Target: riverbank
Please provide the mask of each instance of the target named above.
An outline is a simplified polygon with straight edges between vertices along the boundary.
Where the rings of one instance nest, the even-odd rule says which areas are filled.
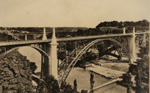
[[[108,68],[114,70],[125,72],[127,72],[129,68],[129,65],[130,67],[128,60],[127,62],[121,61],[117,61],[119,60],[113,61],[106,60],[101,59],[101,60],[96,61],[98,62],[92,62],[93,64],[103,67]],[[87,64],[92,64],[90,62]]]
[[[77,82],[77,87],[78,91],[81,91],[82,89],[86,90],[90,90],[90,76],[91,72],[90,70],[86,70],[78,67],[74,67],[76,68],[73,68],[68,77],[66,81],[68,83],[72,85],[73,87],[73,82],[76,78]],[[96,90],[96,91],[93,92],[95,93],[127,93],[127,88],[123,86],[117,84],[117,83],[114,83],[110,84],[106,86]],[[94,87],[100,86],[101,85],[109,81],[111,79],[105,78],[105,77],[95,73],[93,73],[94,75]]]
[[[31,64],[29,60],[24,56],[17,51],[15,50],[13,51],[12,51],[6,54],[2,54],[0,57],[0,93],[20,93],[22,91],[24,93],[28,93],[32,92],[32,70],[30,64]]]
[[[87,67],[86,70],[88,70],[94,72],[107,78],[111,78],[112,79],[121,77],[122,75],[126,73],[127,72],[119,71],[115,70],[104,67],[103,67],[96,65],[92,64],[92,66],[91,67]]]

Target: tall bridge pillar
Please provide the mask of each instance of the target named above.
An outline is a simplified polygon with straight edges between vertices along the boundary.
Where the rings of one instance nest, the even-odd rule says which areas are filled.
[[[131,37],[132,38],[128,38],[129,40],[128,39],[129,47],[129,52],[131,56],[131,58],[130,63],[133,64],[134,64],[134,63],[136,60],[136,54],[135,47],[136,49],[135,38],[135,27],[133,27],[133,33]]]
[[[57,51],[57,42],[55,34],[55,28],[53,28],[52,42],[50,43],[51,47],[50,50],[50,54],[49,67],[49,74],[52,75],[57,79],[58,79],[58,74],[57,73],[59,72],[57,71],[58,69],[57,70],[58,66]]]
[[[41,78],[43,78],[43,76],[47,76],[48,74],[48,66],[47,68],[48,64],[48,60],[49,62],[48,58],[42,55],[41,56]],[[48,50],[47,49],[47,44],[42,44],[42,50],[46,52],[46,54]]]
[[[41,56],[41,78],[43,78],[43,76],[48,76],[49,70],[49,59],[46,57],[42,55]],[[50,45],[45,43],[46,44],[42,44],[42,50],[49,54],[50,54],[49,49]],[[44,27],[43,30],[43,35],[42,40],[47,40],[46,33],[46,31]]]
[[[47,40],[46,31],[45,27],[44,29],[43,27],[43,36],[42,40]]]
[[[57,75],[58,71],[57,70],[58,66],[57,51],[57,42],[55,34],[55,28],[53,28],[53,34],[51,43],[47,44],[42,44],[42,49],[49,55],[49,59],[44,56],[41,56],[41,79],[43,75],[44,76],[46,76],[53,75],[57,80],[58,78],[58,73]],[[46,40],[47,40],[45,28],[44,27],[43,34],[43,38],[41,39]]]

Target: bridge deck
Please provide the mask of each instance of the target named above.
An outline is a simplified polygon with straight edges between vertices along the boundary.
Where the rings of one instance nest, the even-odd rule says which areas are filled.
[[[73,37],[67,38],[57,38],[57,40],[58,42],[63,41],[70,41],[81,40],[90,39],[105,38],[111,37],[122,36],[132,36],[132,33],[128,33],[124,34],[114,34],[100,35],[86,36]],[[17,45],[21,45],[34,44],[43,43],[47,43],[51,42],[51,39],[47,39],[49,40],[34,40],[20,41],[8,41],[0,42],[0,46],[4,46]],[[139,34],[150,33],[149,30],[148,32],[144,32],[136,33],[134,34]]]

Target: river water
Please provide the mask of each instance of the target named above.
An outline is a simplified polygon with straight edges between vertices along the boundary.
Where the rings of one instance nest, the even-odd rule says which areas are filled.
[[[70,84],[73,85],[73,82],[76,78],[77,82],[77,86],[79,87],[77,87],[78,91],[81,91],[82,89],[86,90],[90,89],[90,76],[91,72],[87,70],[81,69],[83,68],[76,67],[74,68],[73,68],[68,77],[66,81]],[[127,88],[122,86],[115,83],[113,83],[104,87],[94,91],[94,93],[127,93]],[[107,79],[104,77],[100,75],[94,73],[94,82],[95,80],[94,85],[94,87],[99,86],[104,83],[110,80],[108,79]]]
[[[81,69],[83,68],[76,67],[74,68],[73,68],[68,77],[66,81],[73,86],[73,82],[76,78],[77,82],[77,87],[78,91],[81,91],[82,89],[86,90],[90,89],[90,76],[91,72],[87,70]],[[30,47],[22,47],[18,49],[19,52],[25,56],[27,56],[27,60],[28,58],[31,62],[35,62],[38,68],[37,69],[35,72],[40,72],[41,68],[41,54],[36,50]],[[115,83],[113,83],[104,87],[94,91],[94,93],[127,93],[127,88],[117,84]],[[94,87],[98,86],[108,81],[109,80],[104,77],[94,73]]]
[[[30,62],[35,62],[37,66],[37,68],[35,72],[40,72],[41,70],[41,54],[36,50],[28,46],[24,46],[26,47],[20,47],[18,50],[21,54],[27,57],[28,60],[29,58]]]

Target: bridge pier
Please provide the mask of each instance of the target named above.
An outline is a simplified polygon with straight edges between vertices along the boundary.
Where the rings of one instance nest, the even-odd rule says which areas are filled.
[[[136,49],[135,38],[135,27],[133,27],[133,33],[131,37],[132,38],[128,38],[129,50],[130,56],[131,54],[130,64],[134,64],[134,63],[136,60],[136,54],[135,47]]]
[[[146,47],[146,34],[144,32],[143,36],[142,47]]]
[[[43,27],[43,36],[42,40],[47,40],[46,31],[45,27],[44,29]]]
[[[49,70],[50,68],[49,66],[50,62],[49,64],[50,58],[51,57],[47,58],[46,56],[41,55],[41,78],[43,78],[43,76],[49,76],[49,72],[50,74]],[[50,54],[50,44],[45,43],[40,45],[42,45],[42,50],[45,51],[49,56]],[[43,28],[43,36],[42,40],[47,40],[46,34],[46,30],[47,29]]]
[[[58,73],[57,75],[58,71],[57,72],[58,68],[57,70],[58,66],[58,62],[57,55],[57,43],[55,33],[55,28],[53,28],[53,31],[52,42],[48,44],[42,44],[42,49],[49,55],[49,59],[46,57],[42,55],[41,58],[41,78],[43,78],[43,76],[47,76],[51,75],[55,77],[55,79],[58,79]],[[47,40],[45,28],[44,28],[43,32],[43,36],[42,40]]]
[[[25,34],[25,41],[27,41],[27,34]]]
[[[43,78],[43,76],[48,76],[48,74],[49,72],[48,73],[49,68],[48,63],[49,65],[48,61],[49,63],[49,59],[45,56],[41,55],[41,78]],[[48,49],[49,45],[48,47],[48,44],[42,44],[42,50],[43,50],[47,53],[49,54]]]
[[[124,26],[123,28],[123,34],[125,34],[126,33],[125,28]]]
[[[46,69],[46,67],[48,64],[48,58],[44,57],[46,56],[41,55],[41,73],[40,78],[43,78],[43,76],[47,76],[48,75],[48,71],[47,73],[48,70],[48,66]],[[43,30],[43,36],[42,40],[47,40],[46,36],[46,32],[44,27]],[[46,44],[42,44],[41,47],[42,45],[42,50],[44,50],[47,54],[47,48]]]
[[[57,70],[58,66],[57,51],[57,43],[55,33],[55,28],[53,28],[53,32],[52,41],[50,44],[51,45],[50,50],[50,54],[49,67],[49,75],[52,75],[56,78],[54,79],[58,79],[58,68]]]

